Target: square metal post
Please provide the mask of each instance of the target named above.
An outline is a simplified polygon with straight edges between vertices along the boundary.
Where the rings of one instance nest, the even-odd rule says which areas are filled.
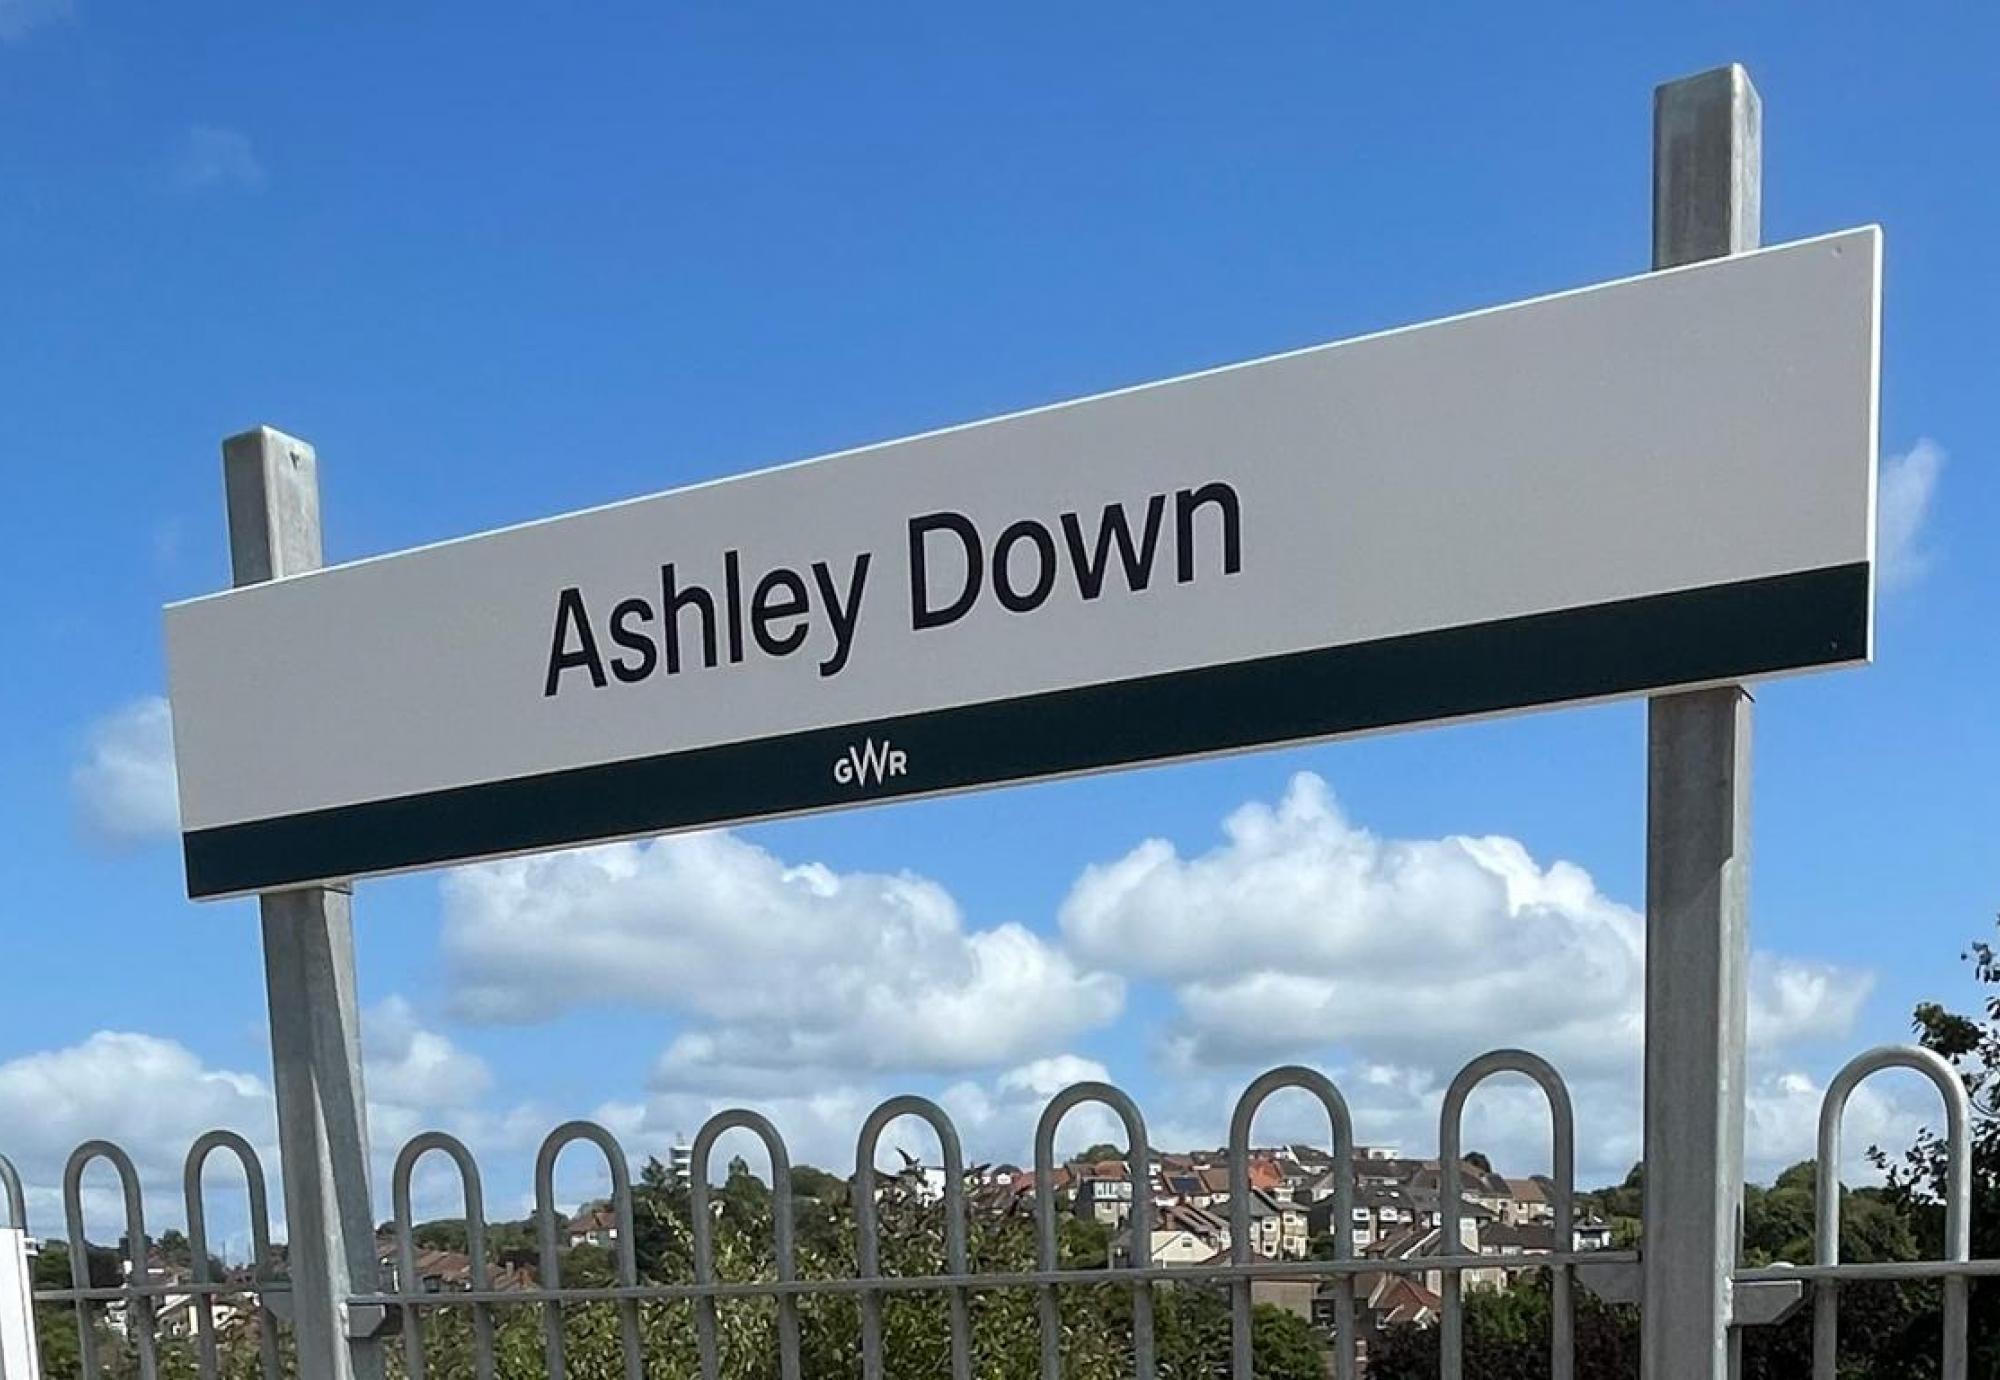
[[[349,889],[312,888],[264,895],[260,902],[296,1346],[301,1380],[381,1380],[382,1348],[349,1322],[347,1297],[377,1287],[374,1230]],[[322,561],[316,457],[311,446],[266,427],[231,437],[222,445],[234,584],[241,587],[318,568]]]
[[[1642,1338],[1642,1380],[1720,1380],[1731,1371],[1732,1280],[1740,1239],[1744,1123],[1751,701],[1739,685],[1657,697],[1649,701]],[[1654,268],[1666,268],[1755,248],[1760,236],[1761,104],[1745,70],[1735,64],[1657,87],[1654,134]]]

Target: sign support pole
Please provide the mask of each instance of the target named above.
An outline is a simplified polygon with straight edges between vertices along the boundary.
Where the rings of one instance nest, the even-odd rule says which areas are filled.
[[[1741,685],[1654,697],[1649,701],[1642,1347],[1643,1380],[1719,1380],[1732,1373],[1732,1280],[1740,1239],[1745,1071],[1751,700]],[[1661,85],[1654,94],[1654,268],[1660,269],[1755,248],[1760,237],[1761,105],[1745,69],[1733,65]]]
[[[377,1275],[351,913],[351,887],[312,888],[264,894],[260,903],[295,1330],[300,1380],[382,1380],[382,1348],[351,1321],[346,1299],[357,1289],[374,1289]],[[228,438],[222,446],[234,584],[254,584],[317,568],[323,563],[316,458],[311,446],[266,427]]]

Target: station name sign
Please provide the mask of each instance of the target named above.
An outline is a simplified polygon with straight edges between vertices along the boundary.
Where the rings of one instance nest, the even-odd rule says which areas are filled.
[[[554,698],[569,679],[598,688],[744,663],[747,654],[776,659],[807,653],[822,678],[838,675],[849,663],[876,553],[862,550],[837,573],[834,563],[814,559],[806,570],[783,564],[746,576],[739,549],[721,553],[719,586],[704,585],[673,560],[659,566],[657,590],[597,604],[596,616],[582,587],[571,585],[558,592],[544,694]],[[965,619],[987,595],[1010,614],[1029,614],[1047,605],[1060,588],[1085,602],[1100,599],[1111,586],[1134,595],[1152,586],[1170,495],[1147,496],[1136,519],[1119,500],[1090,516],[1066,511],[1052,525],[1023,517],[1002,528],[990,545],[971,516],[949,510],[914,516],[907,525],[908,594],[904,624],[911,632],[945,627]],[[1241,506],[1235,488],[1219,480],[1172,494],[1171,578],[1185,585],[1198,577],[1196,521],[1204,508],[1214,509],[1215,572],[1231,576],[1241,569]]]
[[[189,893],[203,898],[1591,699],[1643,694],[1861,661],[1870,655],[1880,245],[1866,228],[1265,359],[231,591],[169,608],[167,638]]]

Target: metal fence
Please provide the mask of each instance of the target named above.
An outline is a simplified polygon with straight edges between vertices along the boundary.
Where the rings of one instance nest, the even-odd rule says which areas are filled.
[[[756,1135],[767,1151],[774,1185],[789,1182],[790,1157],[776,1126],[756,1112],[731,1109],[708,1120],[695,1139],[689,1185],[692,1283],[642,1281],[635,1244],[634,1192],[624,1152],[609,1130],[584,1120],[561,1125],[541,1145],[534,1167],[538,1279],[532,1287],[499,1290],[490,1272],[481,1173],[468,1148],[444,1132],[419,1134],[402,1149],[391,1176],[396,1285],[353,1296],[348,1302],[355,1335],[397,1322],[409,1380],[425,1380],[427,1317],[453,1311],[468,1314],[475,1376],[495,1375],[494,1312],[503,1305],[543,1310],[543,1369],[552,1380],[569,1376],[563,1310],[586,1303],[616,1311],[625,1380],[644,1380],[641,1304],[675,1302],[693,1307],[703,1380],[722,1374],[717,1308],[723,1300],[770,1299],[775,1310],[780,1375],[801,1376],[798,1302],[806,1296],[841,1296],[858,1301],[862,1375],[877,1380],[884,1374],[883,1299],[895,1293],[929,1292],[946,1299],[952,1380],[970,1380],[974,1362],[968,1300],[986,1290],[1031,1289],[1038,1295],[1041,1374],[1051,1380],[1064,1373],[1059,1289],[1083,1285],[1129,1288],[1132,1371],[1141,1380],[1155,1375],[1154,1288],[1167,1283],[1224,1285],[1230,1296],[1229,1376],[1252,1377],[1252,1282],[1262,1280],[1323,1281],[1333,1296],[1332,1364],[1338,1380],[1352,1380],[1359,1368],[1356,1281],[1361,1275],[1439,1276],[1441,1376],[1456,1380],[1464,1374],[1464,1271],[1544,1271],[1550,1277],[1550,1375],[1560,1380],[1574,1375],[1574,1284],[1629,1302],[1642,1253],[1576,1249],[1573,1218],[1575,1133],[1568,1090],[1558,1071],[1533,1053],[1503,1049],[1471,1061],[1449,1085],[1440,1115],[1440,1231],[1435,1252],[1399,1260],[1356,1255],[1353,1230],[1354,1138],[1345,1098],[1323,1073],[1294,1065],[1271,1070],[1246,1087],[1231,1118],[1228,1151],[1230,1239],[1226,1263],[1151,1265],[1151,1156],[1143,1114],[1132,1098],[1108,1083],[1082,1082],[1057,1093],[1042,1112],[1035,1134],[1035,1269],[975,1274],[968,1263],[966,1178],[960,1140],[947,1113],[924,1097],[893,1097],[869,1115],[858,1138],[852,1182],[857,1276],[830,1280],[798,1277],[791,1194],[772,1194],[774,1269],[767,1280],[718,1279],[708,1176],[718,1138],[735,1129]],[[2000,1274],[2000,1261],[1970,1259],[1970,1103],[1948,1062],[1924,1049],[1881,1047],[1853,1059],[1832,1082],[1821,1109],[1814,1264],[1737,1270],[1738,1295],[1812,1292],[1814,1380],[1834,1378],[1840,1289],[1849,1282],[1942,1279],[1942,1372],[1946,1380],[1966,1377],[1969,1279]],[[169,1297],[191,1312],[194,1355],[202,1380],[219,1377],[217,1303],[226,1297],[255,1317],[259,1372],[269,1380],[282,1376],[279,1335],[290,1294],[271,1240],[265,1176],[253,1147],[234,1132],[206,1134],[189,1151],[182,1180],[193,1277],[168,1283],[151,1278],[140,1178],[124,1149],[99,1139],[77,1147],[62,1176],[71,1285],[34,1292],[35,1304],[73,1307],[84,1380],[104,1375],[94,1318],[102,1308],[119,1311],[140,1380],[160,1373],[157,1308]],[[1944,1103],[1948,1180],[1943,1258],[1894,1264],[1839,1264],[1840,1118],[1856,1086],[1888,1068],[1914,1069],[1934,1083]],[[1491,1076],[1525,1074],[1547,1096],[1552,1130],[1554,1252],[1482,1254],[1462,1240],[1461,1120],[1468,1096]],[[1275,1260],[1252,1254],[1248,1173],[1253,1120],[1268,1097],[1299,1089],[1322,1104],[1335,1172],[1331,1260]],[[1064,1269],[1059,1265],[1055,1138],[1063,1118],[1086,1103],[1108,1108],[1124,1126],[1132,1193],[1129,1258],[1100,1269]],[[883,1131],[906,1116],[930,1125],[942,1156],[943,1274],[895,1277],[882,1273],[875,1158]],[[616,1283],[566,1288],[553,1174],[559,1153],[578,1141],[596,1146],[610,1171]],[[417,1280],[411,1184],[418,1162],[439,1153],[457,1168],[465,1205],[470,1288],[432,1293]],[[252,1257],[248,1277],[217,1280],[210,1266],[203,1175],[217,1151],[236,1159],[245,1177]],[[82,1175],[98,1159],[117,1172],[124,1207],[126,1279],[117,1286],[92,1286],[83,1222]],[[26,1229],[19,1175],[0,1157],[0,1188],[12,1225]]]

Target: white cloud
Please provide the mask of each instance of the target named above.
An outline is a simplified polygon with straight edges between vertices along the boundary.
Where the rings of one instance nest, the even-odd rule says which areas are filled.
[[[61,1172],[72,1149],[89,1138],[111,1139],[131,1155],[144,1189],[149,1228],[182,1220],[181,1167],[192,1141],[212,1128],[237,1130],[257,1146],[268,1171],[275,1166],[273,1107],[268,1086],[255,1075],[211,1068],[180,1043],[145,1034],[102,1030],[69,1047],[29,1054],[0,1064],[0,1150],[16,1163],[28,1188],[30,1219],[41,1232],[61,1234]],[[86,1176],[86,1219],[93,1240],[116,1241],[124,1226],[113,1171],[100,1163]],[[224,1207],[226,1175],[217,1167],[210,1192],[218,1215],[240,1215],[240,1201]]]
[[[73,10],[71,0],[0,0],[0,42],[12,42],[23,38],[33,30],[48,24],[69,18]]]
[[[1850,1097],[1843,1118],[1840,1161],[1843,1180],[1851,1182],[1877,1182],[1880,1176],[1866,1160],[1868,1148],[1878,1145],[1896,1157],[1913,1142],[1920,1128],[1941,1126],[1942,1115],[1935,1091],[1916,1074],[1900,1072],[1879,1074],[1863,1083]],[[1816,1158],[1818,1126],[1825,1089],[1822,1081],[1798,1071],[1781,1071],[1754,1078],[1747,1097],[1745,1139],[1748,1178],[1766,1183],[1791,1164]]]
[[[275,1228],[281,1238],[283,1207],[272,1088],[260,1075],[210,1066],[178,1041],[143,1033],[99,1031],[73,1046],[27,1054],[0,1064],[0,1151],[16,1164],[29,1191],[31,1221],[43,1232],[60,1235],[62,1167],[76,1146],[89,1139],[109,1139],[131,1155],[143,1186],[149,1231],[184,1222],[181,1170],[192,1142],[211,1129],[237,1130],[256,1147],[270,1183]],[[396,996],[363,1014],[364,1057],[378,1214],[384,1216],[394,1153],[413,1135],[435,1126],[479,1142],[515,1149],[527,1137],[514,1116],[488,1113],[481,1104],[493,1081],[485,1063],[420,1024],[407,1001]],[[245,1218],[230,1157],[212,1159],[208,1195],[212,1234],[219,1244],[241,1237]],[[101,1165],[90,1172],[84,1202],[92,1239],[114,1241],[122,1230],[122,1209],[112,1172]],[[432,1175],[420,1180],[419,1202],[454,1200],[456,1184]]]
[[[1296,776],[1279,803],[1250,802],[1226,818],[1221,844],[1194,857],[1156,839],[1081,875],[1061,908],[1062,929],[1081,962],[1166,985],[1175,1002],[1161,1045],[1172,1080],[1163,1098],[1166,1123],[1215,1141],[1247,1073],[1271,1062],[1318,1058],[1334,1069],[1355,1110],[1357,1134],[1432,1152],[1443,1090],[1462,1062],[1495,1045],[1524,1046],[1552,1060],[1568,1080],[1577,1104],[1580,1154],[1586,1167],[1620,1173],[1639,1150],[1638,1090],[1643,1038],[1644,919],[1637,910],[1602,894],[1586,871],[1563,861],[1540,865],[1520,842],[1503,837],[1384,840],[1348,820],[1321,778]],[[1868,974],[1761,953],[1752,960],[1750,1033],[1761,1064],[1806,1041],[1839,1039],[1850,1030],[1872,983]],[[1514,1163],[1543,1163],[1548,1133],[1538,1093],[1523,1085],[1482,1091],[1468,1112],[1467,1141]],[[1301,1098],[1289,1115],[1297,1134],[1324,1138],[1323,1118]]]
[[[72,796],[85,831],[101,841],[123,845],[174,835],[179,825],[171,717],[167,700],[154,696],[134,701],[98,719],[88,730],[82,759],[71,772]]]
[[[1621,1067],[1637,1057],[1642,1035],[1644,917],[1601,893],[1585,870],[1560,860],[1543,867],[1515,840],[1503,837],[1384,840],[1348,820],[1321,778],[1301,773],[1275,806],[1253,801],[1226,818],[1222,845],[1187,859],[1164,840],[1147,840],[1113,863],[1089,867],[1061,906],[1063,932],[1083,962],[1170,984],[1179,1004],[1172,1045],[1184,1063],[1231,1064],[1318,1049],[1346,1049],[1389,1062],[1464,1057],[1499,1038],[1536,1049],[1568,1068],[1589,1071]],[[1753,1021],[1767,1043],[1841,1032],[1868,988],[1866,976],[1760,955],[1753,984]]]
[[[651,1155],[664,1161],[672,1144],[690,1144],[709,1117],[725,1109],[746,1107],[764,1114],[774,1123],[794,1164],[811,1164],[837,1172],[851,1167],[857,1135],[866,1116],[888,1093],[872,1084],[835,1081],[776,1094],[739,1096],[658,1088],[639,1100],[609,1102],[596,1109],[595,1118],[612,1130],[635,1165]],[[565,1200],[601,1191],[600,1158],[586,1145],[565,1154],[558,1195]],[[720,1178],[728,1161],[741,1155],[760,1177],[768,1177],[762,1144],[747,1132],[730,1132],[719,1140],[710,1169],[712,1181]],[[578,1169],[584,1172],[583,1180],[573,1177]]]
[[[453,1044],[448,1038],[421,1025],[409,1001],[393,995],[366,1013],[362,1025],[367,1084],[371,1100],[416,1108],[459,1108],[476,1104],[492,1088],[492,1074],[484,1061]]]
[[[473,867],[451,873],[444,882],[444,942],[457,1011],[474,1019],[529,1022],[588,1005],[629,1004],[671,1012],[696,1022],[667,1048],[655,1073],[659,1087],[694,1093],[725,1090],[766,1095],[823,1081],[897,1070],[943,1072],[990,1067],[1051,1052],[1076,1033],[1114,1018],[1123,1002],[1119,979],[1079,969],[1063,951],[1015,923],[973,930],[946,889],[915,874],[837,873],[816,863],[793,866],[729,833],[709,833]]]
[[[1907,587],[1926,573],[1933,556],[1924,541],[1925,529],[1947,454],[1937,443],[1925,437],[1904,453],[1886,458],[1882,463],[1878,491],[1877,560],[1882,583],[1889,588]]]
[[[166,167],[167,182],[177,191],[192,192],[221,187],[254,188],[263,183],[266,174],[248,136],[240,131],[218,126],[194,125],[182,132],[169,155]]]
[[[945,1089],[937,1099],[951,1115],[965,1145],[969,1162],[1005,1161],[1028,1167],[1033,1161],[1034,1137],[1042,1111],[1057,1093],[1077,1082],[1112,1082],[1108,1069],[1099,1062],[1069,1053],[1028,1062],[1003,1072],[986,1085],[964,1080]],[[1096,1143],[1126,1144],[1122,1124],[1108,1107],[1089,1101],[1068,1112],[1056,1131],[1054,1144],[1058,1158]],[[1163,1145],[1149,1128],[1148,1138]]]

